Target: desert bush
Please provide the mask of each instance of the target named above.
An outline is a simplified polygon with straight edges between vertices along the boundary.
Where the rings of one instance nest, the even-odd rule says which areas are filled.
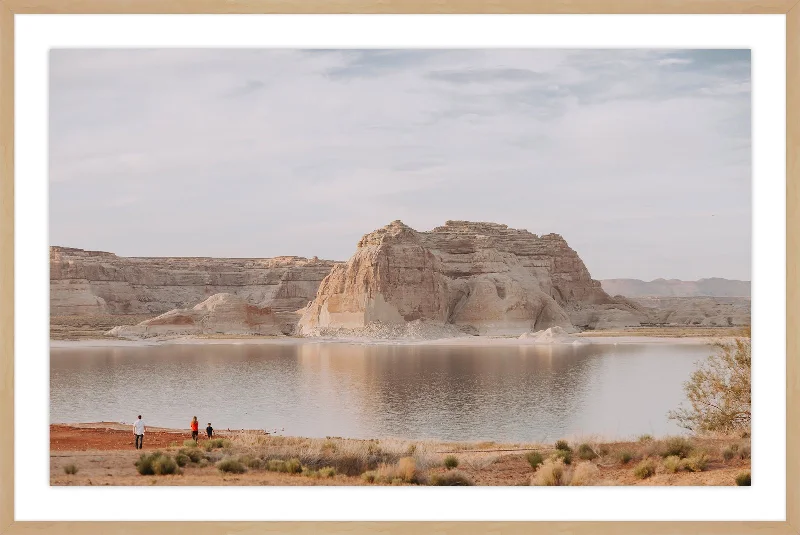
[[[301,474],[303,476],[317,479],[321,477],[320,472],[317,470],[310,469],[307,467],[303,467]]]
[[[266,462],[264,466],[268,471],[288,473],[302,473],[302,465],[299,459],[295,458],[287,460],[271,459]]]
[[[669,473],[674,473],[680,470],[682,467],[681,459],[677,456],[669,456],[664,459],[663,463],[665,470]]]
[[[323,467],[318,471],[321,477],[327,478],[331,478],[335,476],[336,472],[335,468],[331,467]]]
[[[201,458],[197,463],[198,467],[199,467],[203,468],[208,466],[210,464],[209,460],[205,458]]]
[[[417,447],[417,445],[412,443],[412,444],[409,445],[406,451],[406,453],[408,456],[412,456],[415,454]]]
[[[547,459],[540,467],[534,476],[532,481],[534,485],[541,486],[562,486],[569,484],[569,473],[561,459]]]
[[[244,464],[237,459],[233,458],[227,458],[220,461],[216,464],[217,469],[222,472],[229,473],[233,473],[240,474],[248,471]]]
[[[456,468],[459,464],[458,458],[453,455],[449,455],[445,457],[444,462],[444,466],[448,469],[452,469]]]
[[[78,473],[78,467],[74,464],[68,464],[63,467],[64,472],[69,475],[73,475]]]
[[[572,450],[568,444],[567,441],[563,440],[558,440],[555,444],[555,448],[556,450],[565,451],[571,452]]]
[[[626,464],[630,462],[632,460],[634,456],[630,451],[625,450],[619,453],[619,460],[622,464]]]
[[[746,459],[750,459],[751,457],[751,448],[749,445],[745,445],[740,448],[739,449],[738,453],[740,458],[744,460]]]
[[[256,470],[263,468],[263,461],[259,458],[248,455],[243,455],[245,456],[240,456],[238,460],[248,468]]]
[[[751,486],[751,474],[749,471],[741,473],[736,476],[735,481],[737,486]]]
[[[204,457],[202,451],[197,448],[194,447],[190,448],[183,448],[179,450],[176,456],[181,455],[189,458],[190,461],[194,463],[199,463]]]
[[[551,458],[555,460],[560,460],[566,465],[570,465],[572,461],[572,451],[570,450],[557,449],[554,453]]]
[[[536,470],[538,466],[542,464],[544,460],[542,455],[538,452],[530,452],[525,456],[530,465],[533,470]]]
[[[716,345],[717,351],[696,369],[684,386],[689,403],[689,407],[682,406],[669,413],[669,417],[686,429],[696,433],[709,432],[749,432],[751,421],[751,345],[749,337],[736,339],[733,343],[720,343]]]
[[[397,463],[391,464],[385,463],[380,465],[376,471],[376,481],[383,483],[391,483],[395,480],[398,479],[405,483],[418,483],[418,475],[414,458],[410,457],[405,457],[400,459]]]
[[[641,479],[645,479],[650,477],[654,475],[656,470],[655,464],[651,459],[647,459],[640,462],[635,468],[633,473],[637,478]]]
[[[583,443],[579,445],[577,452],[578,452],[578,457],[583,460],[592,460],[598,457],[597,453],[594,450],[588,443]]]
[[[220,438],[216,438],[214,439],[210,439],[204,442],[204,446],[207,451],[214,449],[230,448],[231,444],[231,440]]]
[[[646,434],[645,434],[638,437],[638,442],[643,443],[654,441],[652,435]]]
[[[693,447],[691,443],[688,439],[681,437],[672,437],[664,440],[661,450],[661,457],[676,456],[682,458],[686,458],[691,454]]]
[[[689,457],[685,459],[683,463],[684,467],[687,471],[698,472],[704,471],[707,467],[708,459],[707,455],[699,453]]]
[[[191,462],[189,457],[183,454],[179,453],[175,455],[175,460],[176,464],[180,467],[183,467],[190,462]]]
[[[376,479],[377,476],[375,471],[368,471],[361,474],[361,478],[368,483],[374,483]]]
[[[733,459],[736,455],[738,448],[734,447],[735,445],[734,446],[730,446],[725,448],[722,453],[723,458],[725,461],[729,461]]]
[[[570,485],[575,486],[584,486],[591,485],[599,473],[598,467],[589,462],[584,462],[576,465],[572,473],[570,481]]]
[[[197,441],[196,443],[194,439],[186,439],[188,440],[184,440],[183,445],[184,447],[189,448],[194,448],[198,447]]]
[[[174,459],[165,454],[157,451],[150,454],[142,454],[139,459],[134,463],[138,472],[142,475],[163,475],[179,473],[178,466]]]
[[[475,485],[467,475],[460,471],[456,470],[451,470],[444,473],[437,473],[432,475],[430,479],[430,485],[437,486],[470,486]]]

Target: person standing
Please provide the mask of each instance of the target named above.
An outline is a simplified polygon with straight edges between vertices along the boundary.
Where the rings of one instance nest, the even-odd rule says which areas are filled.
[[[133,425],[133,431],[135,438],[135,449],[142,449],[143,445],[143,438],[146,428],[141,415],[137,415],[139,416]]]
[[[192,438],[197,444],[199,425],[198,420],[196,416],[194,416],[191,422],[191,426]]]
[[[206,427],[207,438],[210,439],[212,438],[213,434],[213,429],[210,422],[209,421],[207,428]]]

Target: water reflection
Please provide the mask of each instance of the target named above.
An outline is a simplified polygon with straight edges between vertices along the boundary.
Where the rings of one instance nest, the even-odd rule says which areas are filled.
[[[666,421],[665,413],[682,401],[681,383],[688,378],[693,362],[709,353],[707,348],[692,346],[605,345],[494,347],[382,346],[308,343],[263,345],[186,345],[128,348],[55,349],[51,351],[51,421],[131,421],[132,415],[143,413],[152,425],[186,427],[193,414],[219,428],[283,428],[285,434],[321,436],[438,438],[452,440],[493,440],[502,441],[548,440],[576,433],[626,436],[644,433],[661,434],[678,430]]]

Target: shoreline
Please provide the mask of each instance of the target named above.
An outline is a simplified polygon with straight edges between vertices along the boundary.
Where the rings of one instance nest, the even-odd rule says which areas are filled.
[[[212,338],[196,337],[157,338],[133,340],[123,339],[108,339],[50,340],[50,349],[163,346],[176,345],[289,345],[322,344],[378,345],[401,346],[444,346],[475,347],[510,346],[517,347],[534,346],[543,347],[562,346],[579,347],[585,345],[625,345],[648,344],[671,345],[711,345],[718,341],[733,338],[729,333],[722,333],[718,336],[700,335],[660,336],[617,333],[612,334],[591,334],[581,333],[574,335],[574,339],[563,341],[540,342],[512,337],[473,336],[431,339],[382,339],[351,337],[347,338],[305,337],[249,337],[245,338],[229,337]]]

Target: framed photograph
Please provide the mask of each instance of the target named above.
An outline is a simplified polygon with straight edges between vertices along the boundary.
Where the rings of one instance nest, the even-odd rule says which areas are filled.
[[[0,2],[1,348],[0,533],[118,533],[405,532],[482,533],[799,533],[797,324],[798,94],[800,8],[787,1],[447,3],[130,2]]]

